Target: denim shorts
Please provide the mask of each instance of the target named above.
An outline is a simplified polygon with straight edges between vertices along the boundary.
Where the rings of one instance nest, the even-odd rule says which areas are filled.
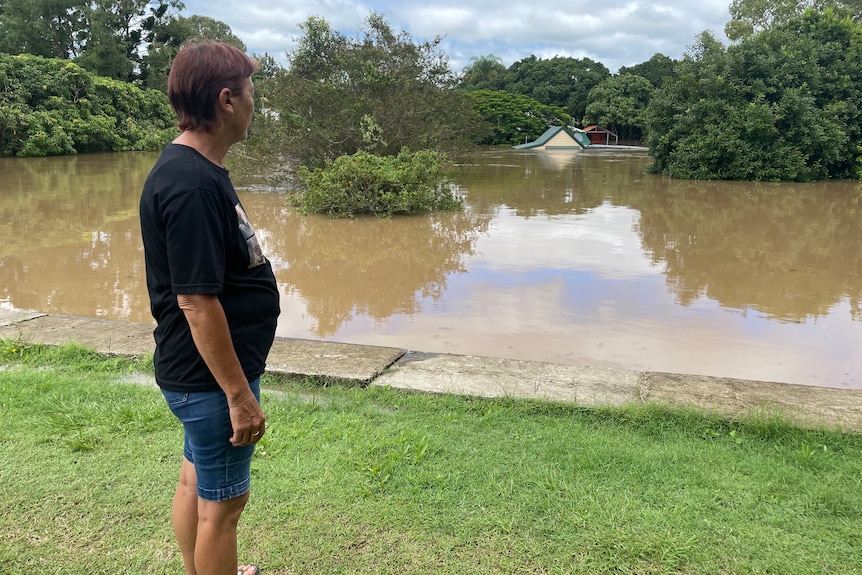
[[[162,390],[167,404],[176,417],[182,422],[184,430],[184,457],[194,465],[197,478],[197,491],[200,498],[212,501],[224,501],[244,495],[250,488],[250,468],[255,445],[235,447],[229,441],[233,434],[226,395],[221,391],[183,393]],[[251,389],[259,403],[260,399],[260,378],[250,382]]]

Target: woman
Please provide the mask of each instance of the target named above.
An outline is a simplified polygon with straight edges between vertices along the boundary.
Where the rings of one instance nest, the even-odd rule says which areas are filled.
[[[172,509],[173,525],[188,575],[259,575],[255,565],[237,565],[237,523],[249,497],[251,457],[266,428],[264,414],[259,404],[259,379],[273,341],[279,309],[277,285],[269,262],[264,256],[247,215],[241,205],[223,163],[229,147],[245,138],[254,110],[254,87],[250,79],[258,65],[237,49],[223,43],[203,41],[184,45],[174,60],[168,79],[168,97],[179,119],[180,135],[164,149],[145,182],[139,205],[151,309],[156,322],[155,378],[168,404],[184,427],[184,454]]]

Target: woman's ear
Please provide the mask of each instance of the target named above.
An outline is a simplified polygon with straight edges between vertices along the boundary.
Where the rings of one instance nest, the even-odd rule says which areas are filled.
[[[232,111],[232,96],[231,92],[229,88],[223,88],[219,93],[218,99],[220,108],[221,108],[227,111]]]

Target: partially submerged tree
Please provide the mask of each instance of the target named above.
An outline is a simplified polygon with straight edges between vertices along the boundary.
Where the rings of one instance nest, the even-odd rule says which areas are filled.
[[[544,104],[530,97],[501,90],[476,90],[467,94],[476,111],[490,128],[491,132],[479,143],[491,145],[517,145],[536,139],[551,126],[566,126],[571,124],[572,119],[563,108]]]
[[[156,90],[143,90],[131,84],[95,75],[68,60],[44,58],[27,54],[13,56],[0,53],[0,85],[8,88],[0,91],[0,156],[44,156],[107,151],[158,150],[176,136],[176,118],[164,93]]]
[[[350,217],[360,214],[372,214],[382,218],[400,214],[408,215],[438,210],[459,210],[462,203],[443,173],[447,158],[442,154],[429,151],[411,152],[404,148],[397,156],[379,156],[362,151],[339,157],[325,168],[309,169],[304,166],[298,171],[303,186],[291,196],[293,204],[304,213],[321,213],[336,217]]]
[[[261,83],[261,88],[266,94],[266,109],[254,130],[261,135],[253,149],[262,154],[274,149],[286,162],[311,167],[320,167],[340,156],[353,154],[360,150],[382,155],[397,155],[402,148],[456,153],[472,144],[481,125],[463,92],[457,88],[458,78],[450,69],[447,57],[439,50],[440,38],[417,43],[405,32],[395,33],[379,14],[371,13],[358,37],[349,38],[337,32],[322,18],[311,17],[302,26],[304,33],[296,50],[290,54],[290,68]]]
[[[640,139],[643,134],[646,111],[654,89],[650,81],[641,76],[631,74],[612,76],[593,88],[589,94],[583,124],[599,124],[610,128],[625,140]]]
[[[862,27],[830,10],[809,12],[749,37],[725,49],[713,36],[705,33],[679,67],[677,75],[654,93],[647,114],[647,140],[655,161],[653,170],[674,177],[698,179],[717,179],[807,181],[830,178],[859,177],[862,154],[859,143],[862,138]]]

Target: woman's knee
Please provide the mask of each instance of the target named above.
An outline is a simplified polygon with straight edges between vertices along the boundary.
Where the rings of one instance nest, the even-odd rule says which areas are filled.
[[[199,522],[210,522],[219,525],[227,525],[231,524],[236,525],[249,498],[249,492],[247,492],[238,497],[221,501],[210,501],[205,499],[199,498],[198,507],[198,512]]]

